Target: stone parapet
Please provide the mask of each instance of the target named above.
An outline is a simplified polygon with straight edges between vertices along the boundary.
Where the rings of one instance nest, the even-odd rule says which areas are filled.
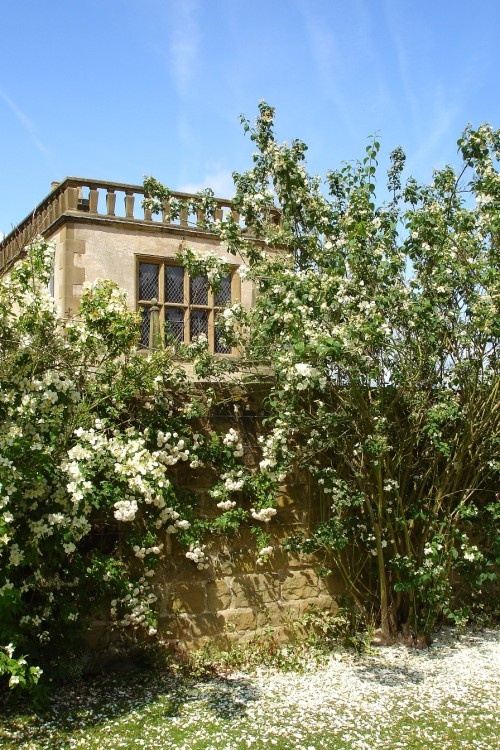
[[[22,254],[28,244],[38,235],[50,236],[65,222],[78,220],[121,228],[134,226],[149,230],[161,229],[184,235],[210,235],[205,226],[205,217],[194,207],[198,196],[194,194],[172,191],[160,214],[154,215],[143,203],[145,192],[143,186],[75,177],[68,177],[59,183],[53,183],[53,189],[17,227],[0,241],[0,275],[8,270]],[[215,198],[214,218],[221,220],[230,213],[237,223],[241,218],[228,199]],[[174,215],[169,206],[174,203],[182,206],[180,210]],[[277,222],[280,212],[275,211]]]

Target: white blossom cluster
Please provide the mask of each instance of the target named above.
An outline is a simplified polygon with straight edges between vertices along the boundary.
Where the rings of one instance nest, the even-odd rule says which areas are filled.
[[[288,440],[290,435],[290,431],[286,424],[286,420],[287,414],[285,413],[283,419],[277,419],[275,428],[266,436],[259,436],[258,440],[261,446],[263,459],[259,462],[260,470],[264,473],[272,473],[277,470],[280,471],[279,467],[280,461],[288,455]],[[277,478],[282,479],[281,473]]]
[[[189,551],[185,553],[186,558],[193,561],[196,565],[199,570],[208,569],[209,565],[207,555],[205,551],[205,545],[191,545]]]
[[[228,511],[235,507],[237,503],[233,500],[227,499],[228,500],[223,500],[217,503],[217,507],[222,510],[224,511]]]
[[[243,445],[240,437],[238,432],[232,428],[230,428],[229,432],[224,436],[223,440],[223,444],[231,448],[235,458],[239,458],[243,456],[244,452]]]
[[[32,250],[36,253],[41,246],[45,246],[44,271],[34,283],[33,276],[30,288],[13,274],[5,275],[0,279],[0,296],[12,304],[1,313],[4,320],[16,318],[19,307],[19,300],[22,299],[22,313],[29,315],[36,313],[49,316],[55,322],[61,322],[61,312],[50,293],[48,287],[55,249],[55,244],[46,244],[42,238],[38,238],[30,245],[25,248],[28,259]],[[25,330],[19,341],[22,348],[28,348],[31,343],[31,334]]]
[[[210,286],[216,285],[226,276],[230,273],[230,266],[222,255],[213,251],[207,250],[200,251],[183,246],[179,251],[178,256],[183,264],[188,270],[191,276],[202,276],[206,277]]]
[[[250,514],[254,520],[262,522],[267,523],[276,515],[277,511],[274,507],[267,507],[260,509],[256,510],[255,508],[250,508]]]
[[[187,461],[190,457],[190,451],[187,447],[185,439],[180,438],[176,432],[166,432],[158,431],[157,436],[157,446],[162,449],[162,462],[168,466],[174,465],[179,461]]]
[[[158,518],[155,523],[157,529],[164,526],[167,533],[171,534],[175,533],[180,529],[187,529],[190,525],[189,521],[180,518],[180,513],[171,507],[163,507],[160,512]]]
[[[191,451],[189,454],[189,462],[190,468],[194,469],[199,468],[203,466],[203,462],[199,455],[200,448],[202,448],[203,440],[202,436],[198,433],[194,433],[192,436]]]
[[[117,501],[114,505],[115,510],[114,513],[114,517],[118,520],[124,522],[130,522],[134,520],[136,516],[138,509],[137,501],[133,499],[129,500]]]
[[[268,560],[270,555],[272,555],[274,551],[274,547],[271,545],[261,547],[258,551],[256,562],[257,565],[264,565]]]
[[[305,390],[312,385],[319,381],[321,387],[326,386],[326,378],[321,378],[319,370],[308,363],[299,362],[299,363],[294,364],[289,373],[289,380],[285,385],[285,389],[290,388],[292,383],[294,383],[295,389],[299,391]]]
[[[238,302],[234,302],[223,310],[221,315],[218,318],[218,325],[228,334],[234,334],[241,322],[244,311],[243,306]]]
[[[101,314],[106,315],[125,312],[127,305],[127,291],[115,285],[111,285],[105,280],[97,278],[91,282],[84,282],[82,286],[82,297],[89,296],[105,288],[107,292],[105,305],[101,311]]]
[[[229,492],[240,491],[243,489],[245,482],[245,476],[243,470],[238,470],[234,469],[222,474],[221,478],[224,484],[224,488]]]
[[[157,597],[150,588],[149,584],[144,577],[135,582],[129,581],[127,585],[128,593],[122,597],[111,601],[110,613],[111,617],[119,627],[135,629],[146,626],[148,634],[153,635],[157,630],[151,626],[148,627],[148,618],[150,611],[151,605],[157,601]],[[154,571],[146,569],[146,575]]]
[[[28,433],[31,437],[33,445],[41,446],[44,441],[43,435],[49,428],[49,423],[39,419],[39,412],[46,413],[52,413],[54,407],[57,403],[61,409],[64,402],[77,403],[80,398],[80,392],[74,381],[66,377],[62,377],[56,370],[47,370],[41,378],[25,378],[21,376],[16,383],[15,388],[0,390],[0,401],[7,404],[7,419],[4,429],[8,426],[9,430],[2,439],[11,445],[17,439]],[[36,426],[32,421],[36,419]],[[23,394],[20,399],[18,394]]]
[[[146,504],[154,506],[161,511],[167,507],[164,494],[170,490],[171,483],[166,474],[166,467],[174,465],[180,461],[187,461],[190,455],[185,440],[178,437],[177,433],[159,433],[157,441],[161,448],[157,451],[149,451],[145,446],[145,439],[131,432],[125,435],[119,434],[110,436],[96,423],[96,427],[85,430],[78,428],[75,432],[80,442],[68,452],[68,460],[63,462],[62,467],[70,478],[67,488],[75,505],[92,490],[92,485],[86,478],[86,465],[98,456],[109,463],[109,473],[126,482],[129,496],[115,503],[115,517],[119,520],[133,521],[138,510],[137,499],[141,498]],[[165,521],[172,519],[170,509],[165,512]]]
[[[243,202],[242,209],[243,213],[259,214],[260,213],[274,207],[274,196],[272,190],[266,189],[261,192],[252,193],[254,194],[248,193],[243,196]]]
[[[259,556],[264,557],[266,557],[272,554],[274,549],[273,546],[268,546],[261,548],[259,551]]]
[[[240,278],[243,282],[249,276],[250,270],[249,266],[247,264],[243,263],[238,267],[237,272],[240,277]]]

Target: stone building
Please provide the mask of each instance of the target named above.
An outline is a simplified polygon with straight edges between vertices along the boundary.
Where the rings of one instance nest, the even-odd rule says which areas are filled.
[[[142,310],[142,341],[147,346],[149,337],[149,310],[156,299],[161,322],[173,338],[187,342],[200,333],[206,333],[211,351],[223,356],[236,355],[219,341],[214,326],[215,315],[231,300],[251,307],[254,293],[251,283],[242,281],[236,271],[243,259],[228,255],[216,236],[203,228],[196,214],[181,209],[179,218],[173,221],[167,204],[161,216],[156,217],[141,206],[145,190],[140,186],[69,177],[57,184],[25,220],[0,242],[0,274],[6,273],[22,255],[24,247],[39,233],[56,245],[52,290],[60,309],[69,317],[77,314],[83,284],[101,278],[111,278],[127,291],[130,308]],[[185,557],[183,552],[173,549],[162,580],[161,624],[171,639],[185,647],[195,646],[212,637],[222,641],[252,637],[271,628],[288,638],[302,614],[313,606],[328,610],[335,606],[335,594],[339,593],[338,582],[318,578],[313,559],[279,553],[279,542],[285,533],[302,528],[310,521],[311,487],[297,479],[293,487],[284,488],[279,500],[280,511],[272,528],[276,551],[264,565],[257,566],[252,536],[245,529],[229,544],[217,544],[212,551],[213,565],[209,570],[198,571]],[[190,279],[175,258],[182,243],[197,251],[215,252],[231,263],[231,271],[215,296],[202,279]],[[218,218],[233,210],[229,200],[216,199]],[[94,639],[106,639],[106,624],[102,623],[93,630]],[[172,198],[188,202],[193,196],[174,192]]]
[[[202,228],[196,214],[181,209],[179,218],[173,221],[166,205],[160,217],[152,216],[150,211],[142,208],[143,188],[139,186],[67,177],[62,183],[54,183],[52,191],[0,244],[0,274],[5,272],[20,256],[24,248],[35,235],[40,233],[55,244],[55,262],[53,280],[53,294],[61,310],[69,317],[77,313],[83,283],[102,278],[112,279],[128,292],[129,307],[143,312],[143,343],[147,344],[151,300],[156,298],[160,311],[160,319],[173,338],[187,342],[202,332],[208,335],[210,350],[222,355],[231,353],[217,338],[214,323],[218,310],[230,301],[239,301],[245,306],[252,305],[252,288],[250,283],[242,283],[235,271],[242,261],[237,257],[229,256],[216,237]],[[175,259],[182,242],[197,251],[215,252],[231,263],[232,272],[224,280],[217,294],[213,296],[204,279],[190,279]],[[231,209],[229,201],[217,200],[217,214],[220,218]],[[181,193],[172,193],[174,199],[187,202],[195,196]]]

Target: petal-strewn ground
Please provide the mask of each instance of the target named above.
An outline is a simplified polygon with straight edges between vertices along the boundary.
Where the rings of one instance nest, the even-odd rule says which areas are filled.
[[[0,746],[9,750],[64,749],[68,748],[170,750],[239,750],[243,748],[278,748],[282,750],[432,750],[492,750],[499,748],[500,654],[500,631],[486,630],[475,634],[469,631],[458,638],[444,630],[429,649],[417,651],[398,646],[376,650],[373,654],[359,657],[343,652],[333,654],[322,662],[309,661],[301,671],[283,672],[261,668],[251,673],[240,673],[208,680],[175,677],[162,672],[135,673],[79,685],[59,692],[53,699],[50,719],[10,711],[0,722]]]

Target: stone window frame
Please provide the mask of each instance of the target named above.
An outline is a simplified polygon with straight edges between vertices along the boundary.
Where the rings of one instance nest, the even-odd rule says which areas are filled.
[[[206,311],[208,319],[207,329],[208,347],[210,352],[222,356],[236,356],[237,350],[233,347],[224,347],[217,343],[216,332],[214,323],[216,314],[224,309],[225,304],[216,304],[216,294],[208,287],[207,304],[196,304],[190,301],[191,279],[186,269],[173,258],[144,255],[136,255],[136,276],[135,291],[136,307],[140,312],[152,308],[154,298],[159,309],[160,324],[163,338],[166,328],[166,310],[171,309],[183,309],[183,344],[191,343],[191,311]],[[140,299],[140,270],[141,264],[154,265],[158,267],[158,285],[157,290],[158,296],[145,299]],[[166,279],[166,267],[183,269],[183,284],[184,292],[182,301],[170,301],[165,299]],[[232,265],[229,275],[231,285],[229,302],[233,303],[241,300],[241,280],[237,272],[238,265]],[[146,348],[147,328],[142,328],[141,345]],[[176,344],[175,337],[171,343]]]

